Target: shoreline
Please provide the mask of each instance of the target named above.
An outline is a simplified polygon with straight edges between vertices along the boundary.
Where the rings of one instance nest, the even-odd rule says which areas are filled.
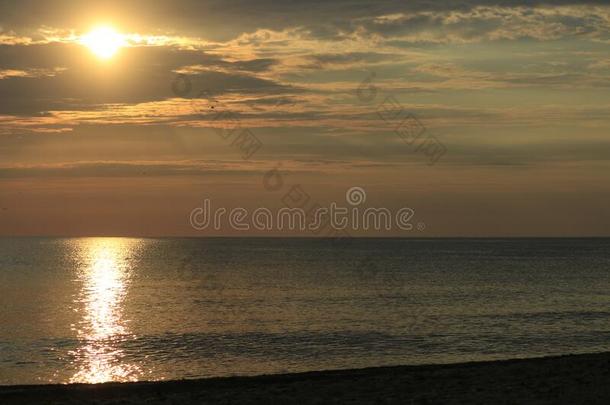
[[[204,403],[208,404],[223,403],[253,404],[276,403],[297,403],[301,404],[336,403],[366,404],[370,403],[393,404],[416,403],[552,403],[567,402],[610,403],[610,353],[595,353],[533,358],[446,364],[379,367],[254,376],[225,377],[185,380],[129,382],[125,383],[30,385],[0,386],[0,404],[75,404],[80,403],[103,404],[129,404],[152,403],[175,404]]]

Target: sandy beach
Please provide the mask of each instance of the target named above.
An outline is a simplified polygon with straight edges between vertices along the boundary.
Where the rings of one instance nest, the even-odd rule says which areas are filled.
[[[0,404],[152,404],[344,404],[348,404],[519,403],[610,403],[610,353],[602,353],[500,361],[437,365],[384,367],[353,370],[326,371],[278,375],[156,382],[59,385],[15,386],[0,387]]]

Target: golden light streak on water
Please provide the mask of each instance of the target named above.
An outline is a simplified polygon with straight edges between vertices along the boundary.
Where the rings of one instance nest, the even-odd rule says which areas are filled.
[[[128,289],[133,266],[132,257],[137,241],[117,238],[79,239],[79,250],[84,263],[77,277],[82,284],[81,291],[74,303],[76,310],[82,314],[81,321],[78,325],[77,334],[83,345],[73,352],[78,370],[69,382],[98,383],[112,381],[136,381],[140,372],[138,366],[124,362],[124,354],[119,344],[131,338],[123,312],[123,305]]]

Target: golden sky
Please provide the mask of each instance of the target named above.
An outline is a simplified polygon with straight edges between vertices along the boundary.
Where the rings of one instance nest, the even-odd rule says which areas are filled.
[[[610,228],[609,190],[610,178],[610,7],[606,1],[392,1],[378,0],[269,2],[173,0],[169,1],[0,1],[0,235],[235,235],[235,231],[200,232],[189,227],[188,214],[206,198],[223,207],[279,207],[290,188],[299,184],[315,202],[344,201],[345,191],[354,186],[364,187],[371,205],[413,208],[426,229],[398,236],[607,236]],[[446,150],[437,160],[400,136],[406,117],[416,117],[427,140],[433,139]],[[274,169],[280,170],[284,184],[275,191],[264,186],[264,176]],[[261,143],[251,155],[235,139],[244,131]]]

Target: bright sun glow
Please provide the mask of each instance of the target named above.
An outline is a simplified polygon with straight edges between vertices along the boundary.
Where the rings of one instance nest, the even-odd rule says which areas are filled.
[[[119,49],[125,45],[125,40],[124,36],[116,32],[113,28],[106,26],[96,28],[81,38],[81,43],[89,48],[97,56],[102,59],[110,59]]]

